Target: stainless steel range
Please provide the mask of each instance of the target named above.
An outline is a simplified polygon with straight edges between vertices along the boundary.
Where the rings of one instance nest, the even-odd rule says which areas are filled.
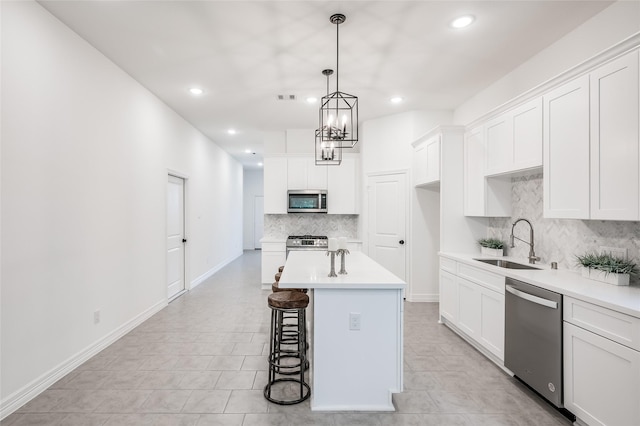
[[[286,253],[288,257],[289,252],[295,250],[322,250],[326,251],[328,247],[328,238],[325,236],[319,236],[304,235],[300,236],[288,236],[286,244]]]

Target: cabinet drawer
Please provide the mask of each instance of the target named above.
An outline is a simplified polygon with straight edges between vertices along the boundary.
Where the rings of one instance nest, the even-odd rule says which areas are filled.
[[[441,269],[452,273],[455,274],[457,273],[456,268],[456,261],[447,258],[441,257],[440,260],[440,267]]]
[[[500,294],[504,294],[505,288],[505,280],[504,276],[499,275],[461,263],[457,264],[457,275],[467,279],[490,289],[499,292]]]
[[[564,320],[577,326],[590,331],[626,346],[640,351],[640,319],[586,302],[564,296],[563,314]]]
[[[262,245],[262,251],[276,251],[285,252],[286,250],[286,243],[265,242],[263,242]]]

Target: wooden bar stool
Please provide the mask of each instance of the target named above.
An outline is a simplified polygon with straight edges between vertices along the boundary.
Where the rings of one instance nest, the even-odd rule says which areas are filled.
[[[304,376],[308,362],[306,358],[307,347],[306,330],[306,309],[309,303],[309,297],[301,291],[279,291],[271,294],[268,298],[268,306],[272,309],[271,318],[268,384],[264,387],[264,395],[267,400],[280,405],[290,405],[299,403],[309,398],[310,394],[310,387],[306,382]],[[287,344],[284,340],[283,328],[284,314],[294,312],[298,315],[295,331],[296,350],[283,350],[282,345]],[[292,382],[299,385],[297,395],[292,399],[283,394],[276,396],[272,395],[274,384]],[[280,374],[292,373],[299,374],[299,377],[278,377]],[[285,362],[293,358],[294,362]]]

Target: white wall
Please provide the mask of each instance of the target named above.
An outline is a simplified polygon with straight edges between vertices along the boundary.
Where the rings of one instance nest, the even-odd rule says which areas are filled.
[[[417,191],[413,188],[411,176],[413,149],[411,143],[437,125],[451,123],[452,113],[448,111],[413,111],[363,122],[361,137],[361,146],[363,194],[363,200],[359,234],[363,236],[363,251],[368,252],[367,228],[368,224],[368,198],[366,188],[369,175],[382,172],[407,170],[407,205],[408,215],[407,228],[408,234],[406,238],[407,272],[406,277],[409,283],[409,288],[406,296],[408,300],[419,301],[437,300],[437,282],[433,282],[429,273],[421,259],[426,249],[439,242],[439,232],[435,226],[438,222],[439,212],[438,193],[421,190]]]
[[[250,170],[248,169],[244,171],[243,196],[243,246],[244,250],[252,250],[255,248],[254,243],[254,231],[255,225],[254,212],[255,196],[264,196],[264,187],[263,170]]]
[[[535,87],[592,57],[602,51],[640,31],[640,1],[618,1],[553,44],[528,60],[512,71],[458,107],[454,113],[454,120],[456,124],[466,125],[515,97]]]
[[[192,281],[205,277],[242,252],[242,221],[237,212],[242,209],[242,166],[35,2],[2,2],[2,135],[1,192],[2,213],[1,316],[1,417],[18,407],[99,347],[166,304],[166,202],[167,168],[189,176],[187,187],[188,273]],[[93,311],[101,310],[101,323],[93,325]]]

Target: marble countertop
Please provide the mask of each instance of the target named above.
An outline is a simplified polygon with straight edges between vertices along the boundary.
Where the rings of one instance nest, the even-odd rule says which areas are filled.
[[[588,279],[581,276],[580,272],[564,269],[551,270],[549,265],[541,264],[535,264],[540,270],[523,270],[507,269],[474,260],[480,258],[493,258],[476,254],[466,254],[441,252],[440,256],[444,257],[504,276],[523,281],[568,296],[640,318],[640,286],[617,286]],[[509,257],[505,256],[498,258],[519,263],[528,264],[527,259]]]
[[[279,282],[279,288],[341,289],[403,289],[406,283],[385,268],[361,252],[353,252],[346,257],[346,269],[348,274],[330,278],[328,276],[330,269],[330,258],[325,251],[291,251],[289,255]],[[340,268],[340,256],[336,256],[335,268],[337,273]]]

